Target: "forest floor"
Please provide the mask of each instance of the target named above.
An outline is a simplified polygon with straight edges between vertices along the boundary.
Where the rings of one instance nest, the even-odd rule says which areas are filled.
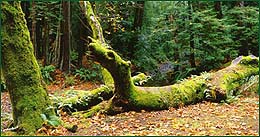
[[[74,133],[61,126],[57,128],[45,127],[39,129],[36,135],[49,135],[78,136],[89,135],[87,136],[106,135],[112,136],[117,135],[162,135],[160,136],[169,135],[187,136],[196,135],[248,135],[259,136],[259,96],[256,94],[250,94],[239,98],[234,102],[230,104],[223,103],[203,102],[192,105],[182,107],[177,109],[175,108],[170,108],[169,110],[153,111],[149,112],[144,110],[140,112],[131,111],[111,116],[100,114],[96,115],[91,118],[87,118],[77,115],[69,115],[65,113],[61,113],[61,117],[65,125],[75,125],[77,128],[76,132]],[[1,126],[3,131],[6,128],[11,118],[11,108],[9,96],[7,92],[1,92]],[[67,90],[69,88],[89,90],[97,87],[100,85],[86,81],[85,83],[78,83],[72,87],[66,87]],[[62,86],[53,84],[47,87],[49,93],[52,94],[58,91],[63,91]]]

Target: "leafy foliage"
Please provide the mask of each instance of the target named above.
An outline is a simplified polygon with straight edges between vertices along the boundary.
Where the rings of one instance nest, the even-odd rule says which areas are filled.
[[[40,114],[42,119],[43,119],[45,123],[50,125],[56,127],[62,124],[60,123],[63,122],[59,119],[60,118],[54,115],[52,116],[47,116],[44,114]]]
[[[71,86],[75,84],[75,80],[73,79],[76,77],[72,76],[65,75],[65,79],[64,83],[65,81],[65,86]]]
[[[258,8],[252,6],[255,4],[245,2],[245,6],[234,6],[236,2],[221,2],[221,10],[223,15],[222,19],[217,17],[218,11],[214,7],[214,3],[204,2],[169,1],[168,2],[150,1],[146,1],[145,5],[143,21],[143,26],[138,30],[133,29],[136,2],[107,2],[105,6],[98,4],[98,10],[104,30],[108,32],[105,36],[109,41],[113,48],[119,52],[125,57],[133,62],[135,71],[145,72],[151,75],[158,82],[152,81],[156,85],[170,84],[191,74],[198,74],[201,72],[221,68],[223,65],[239,55],[246,55],[251,54],[258,55],[257,39],[258,21]],[[161,72],[160,67],[166,63],[172,66],[168,69],[170,73]],[[192,69],[190,59],[192,54],[194,54],[196,67]],[[191,42],[194,42],[194,48],[191,47]],[[111,22],[118,25],[112,27]],[[137,42],[135,37],[138,37]]]
[[[100,68],[101,70],[100,65],[94,64],[93,64],[91,68],[84,68],[76,69],[74,73],[75,73],[75,76],[79,76],[81,80],[88,81],[99,81],[103,78],[102,77],[101,73]]]
[[[51,73],[55,71],[55,66],[51,65],[49,65],[44,67],[40,66],[42,76],[45,82],[48,84],[53,81],[53,79],[51,75]]]

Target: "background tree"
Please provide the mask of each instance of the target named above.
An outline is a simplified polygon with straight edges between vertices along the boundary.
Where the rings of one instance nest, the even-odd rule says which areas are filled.
[[[70,2],[68,1],[62,1],[62,5],[63,13],[64,20],[61,25],[62,30],[61,45],[62,45],[60,50],[61,58],[59,62],[61,64],[59,65],[61,70],[64,71],[69,71],[70,69],[70,50],[71,40],[70,36],[71,32],[70,25]]]
[[[104,36],[108,44],[121,55],[132,62],[132,76],[140,71],[152,76],[146,85],[165,85],[172,84],[181,79],[190,75],[213,69],[219,69],[226,63],[230,62],[233,58],[239,55],[258,54],[257,41],[258,18],[257,2],[238,1],[236,2],[222,2],[218,1],[212,2],[201,2],[176,1],[166,2],[150,1],[146,2],[140,1],[132,2],[134,1],[123,2],[117,1],[97,2],[91,2],[95,9],[104,32]],[[81,14],[78,3],[72,3],[70,7],[71,9],[71,32],[70,36],[71,42],[67,42],[63,41],[63,30],[62,26],[66,20],[63,11],[62,2],[33,2],[24,2],[23,8],[26,13],[26,17],[34,46],[36,57],[43,66],[50,65],[54,65],[58,68],[62,68],[62,63],[69,58],[70,62],[71,72],[75,74],[75,70],[84,69],[94,70],[96,64],[91,61],[87,47],[83,46],[85,41],[90,41],[84,37],[92,35],[90,28]],[[63,42],[70,43],[70,50],[62,50],[64,45]],[[64,57],[63,52],[70,52]]]
[[[201,76],[195,76],[173,85],[160,87],[139,87],[134,85],[131,76],[131,71],[130,69],[131,63],[122,59],[115,51],[111,50],[107,44],[102,41],[103,35],[102,29],[92,9],[90,2],[80,2],[81,6],[84,10],[88,22],[92,29],[94,38],[89,37],[92,41],[89,46],[91,53],[100,64],[107,69],[113,78],[115,90],[114,95],[109,101],[107,105],[103,106],[103,104],[92,108],[89,113],[97,111],[101,109],[105,109],[105,112],[110,114],[132,110],[143,110],[141,109],[151,110],[166,109],[170,107],[177,107],[194,103],[203,100],[208,99],[208,94],[213,101],[218,101],[227,99],[230,94],[234,94],[233,90],[239,87],[241,83],[245,83],[245,79],[258,74],[258,58],[251,56],[245,57],[241,56],[233,61],[230,66],[218,71],[215,73],[202,74]],[[231,84],[236,83],[238,84]]]

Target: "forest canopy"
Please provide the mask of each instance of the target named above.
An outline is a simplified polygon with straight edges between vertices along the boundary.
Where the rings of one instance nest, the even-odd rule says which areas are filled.
[[[192,74],[199,74],[200,72],[214,70],[221,68],[224,64],[241,55],[253,55],[258,56],[259,52],[258,47],[258,22],[259,11],[257,2],[206,2],[168,1],[162,2],[158,1],[136,2],[104,1],[106,2],[92,2],[95,11],[103,29],[105,39],[108,44],[123,57],[132,62],[132,73],[144,72],[152,77],[146,85],[167,85],[175,82]],[[60,2],[21,2],[22,6],[27,22],[34,48],[36,57],[43,66],[53,65],[57,68],[64,70],[70,70],[70,72],[78,75],[82,74],[89,75],[80,77],[85,80],[95,79],[101,81],[100,75],[92,71],[99,70],[99,66],[90,62],[88,49],[84,44],[90,40],[86,37],[91,35],[91,30],[86,21],[77,2],[71,2],[69,8]],[[63,30],[63,23],[69,23],[69,30]],[[70,31],[70,36],[66,39],[63,31]],[[62,42],[70,44],[65,48],[71,50],[63,50]],[[63,20],[69,20],[69,22],[63,22]]]

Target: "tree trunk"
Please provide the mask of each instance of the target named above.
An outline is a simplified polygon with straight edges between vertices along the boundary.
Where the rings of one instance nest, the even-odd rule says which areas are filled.
[[[110,48],[108,44],[106,44],[103,34],[102,28],[94,13],[90,2],[80,2],[80,5],[84,14],[86,19],[87,19],[88,23],[92,30],[92,34],[94,39],[98,39],[102,44],[104,46],[107,48]],[[102,75],[104,83],[108,83],[110,82],[105,80],[108,79],[112,78],[112,77],[108,71],[107,69],[102,67],[101,70]]]
[[[191,67],[192,68],[196,68],[195,59],[195,49],[194,38],[194,34],[192,28],[193,24],[192,26],[193,19],[192,21],[192,4],[189,0],[188,2],[189,18],[190,23],[189,28],[190,38],[189,42],[190,40],[190,56],[189,60]]]
[[[135,10],[134,21],[133,28],[134,32],[132,33],[135,33],[132,38],[131,41],[132,42],[128,44],[128,50],[130,51],[128,55],[129,58],[134,58],[134,54],[136,50],[135,44],[136,45],[138,41],[138,29],[141,29],[143,20],[144,12],[145,1],[137,1],[136,4]]]
[[[31,36],[31,40],[34,48],[34,56],[38,57],[37,56],[37,50],[36,37],[36,33],[35,35],[36,31],[36,22],[35,15],[36,17],[35,6],[35,1],[32,1],[32,9],[30,14],[31,14],[32,19],[31,23],[32,21],[32,25],[31,28],[32,26],[31,30],[31,34],[30,32]]]
[[[36,59],[33,54],[33,47],[31,42],[29,33],[21,7],[19,2],[1,2],[1,7],[2,13],[1,17],[2,23],[2,27],[1,31],[2,39],[1,43],[2,47],[3,69],[3,73],[7,83],[7,87],[9,92],[13,110],[14,126],[18,126],[17,131],[21,131],[18,133],[29,133],[34,132],[41,127],[44,121],[40,115],[44,115],[48,118],[55,115],[53,109],[51,109],[51,104],[47,93],[41,83],[42,80],[40,70],[38,65]]]
[[[106,100],[110,99],[113,95],[114,85],[113,86],[114,82],[113,79],[110,79],[105,81],[110,81],[110,83],[106,83],[106,85],[102,86],[101,87],[90,91],[78,90],[70,90],[63,92],[63,96],[56,97],[56,96],[52,98],[54,105],[57,109],[61,109],[64,111],[68,112],[72,112],[84,110],[88,110],[91,107],[98,104],[104,100]],[[143,73],[141,73],[137,75],[133,77],[132,76],[132,80],[135,85],[139,85],[146,81],[149,78]]]
[[[54,63],[56,68],[60,68],[61,52],[60,53],[61,45],[61,32],[60,34],[61,30],[61,24],[62,24],[60,20],[57,27],[55,42],[54,47],[54,56],[52,61],[53,65]],[[62,14],[62,2],[60,5],[60,14]]]
[[[217,13],[217,18],[220,19],[223,17],[221,5],[221,1],[215,1],[214,4],[214,8]]]
[[[70,36],[70,2],[68,1],[62,1],[62,5],[63,11],[64,22],[62,24],[62,32],[61,45],[62,43],[61,50],[61,54],[62,56],[60,64],[60,69],[67,72],[68,71],[70,70],[70,41],[71,43]]]
[[[43,37],[42,52],[42,61],[43,61],[42,65],[45,66],[47,63],[48,57],[49,41],[49,28],[48,21],[47,19],[43,19],[43,30],[44,34]]]
[[[143,1],[137,1],[137,4],[135,10],[135,15],[133,29],[134,30],[140,29],[141,25],[142,26],[144,11],[144,6],[145,2]]]
[[[240,57],[233,61],[231,66],[228,67],[215,73],[207,73],[200,76],[194,76],[179,83],[173,85],[161,87],[139,87],[134,85],[131,78],[130,67],[131,63],[128,61],[124,61],[117,53],[110,49],[106,48],[108,46],[98,39],[92,38],[92,42],[89,46],[91,53],[99,63],[109,71],[113,78],[115,90],[114,95],[110,100],[108,104],[105,108],[107,113],[115,113],[130,110],[139,110],[144,109],[151,110],[166,109],[170,107],[177,107],[194,103],[210,98],[214,101],[218,101],[226,98],[229,94],[237,89],[241,84],[245,82],[244,78],[245,79],[253,75],[257,75],[259,70],[258,69],[258,58],[252,57]],[[95,18],[91,6],[89,2],[84,2],[86,10],[86,18],[91,19]],[[93,29],[98,23],[96,19],[96,22],[89,22],[89,23]],[[99,31],[99,36],[103,36],[102,31]],[[98,33],[98,31],[93,30],[93,33]],[[92,108],[95,110],[100,110],[95,107]]]
[[[22,1],[21,4],[22,9],[24,14],[25,14],[25,18],[27,23],[27,26],[30,32],[31,25],[31,22],[29,18],[30,14],[30,9],[29,11],[30,7],[30,1]]]
[[[35,35],[36,39],[35,46],[37,51],[36,52],[36,57],[37,59],[41,59],[42,55],[42,49],[41,51],[42,43],[42,27],[41,29],[42,25],[42,20],[38,21],[40,20],[36,21],[36,31]]]

